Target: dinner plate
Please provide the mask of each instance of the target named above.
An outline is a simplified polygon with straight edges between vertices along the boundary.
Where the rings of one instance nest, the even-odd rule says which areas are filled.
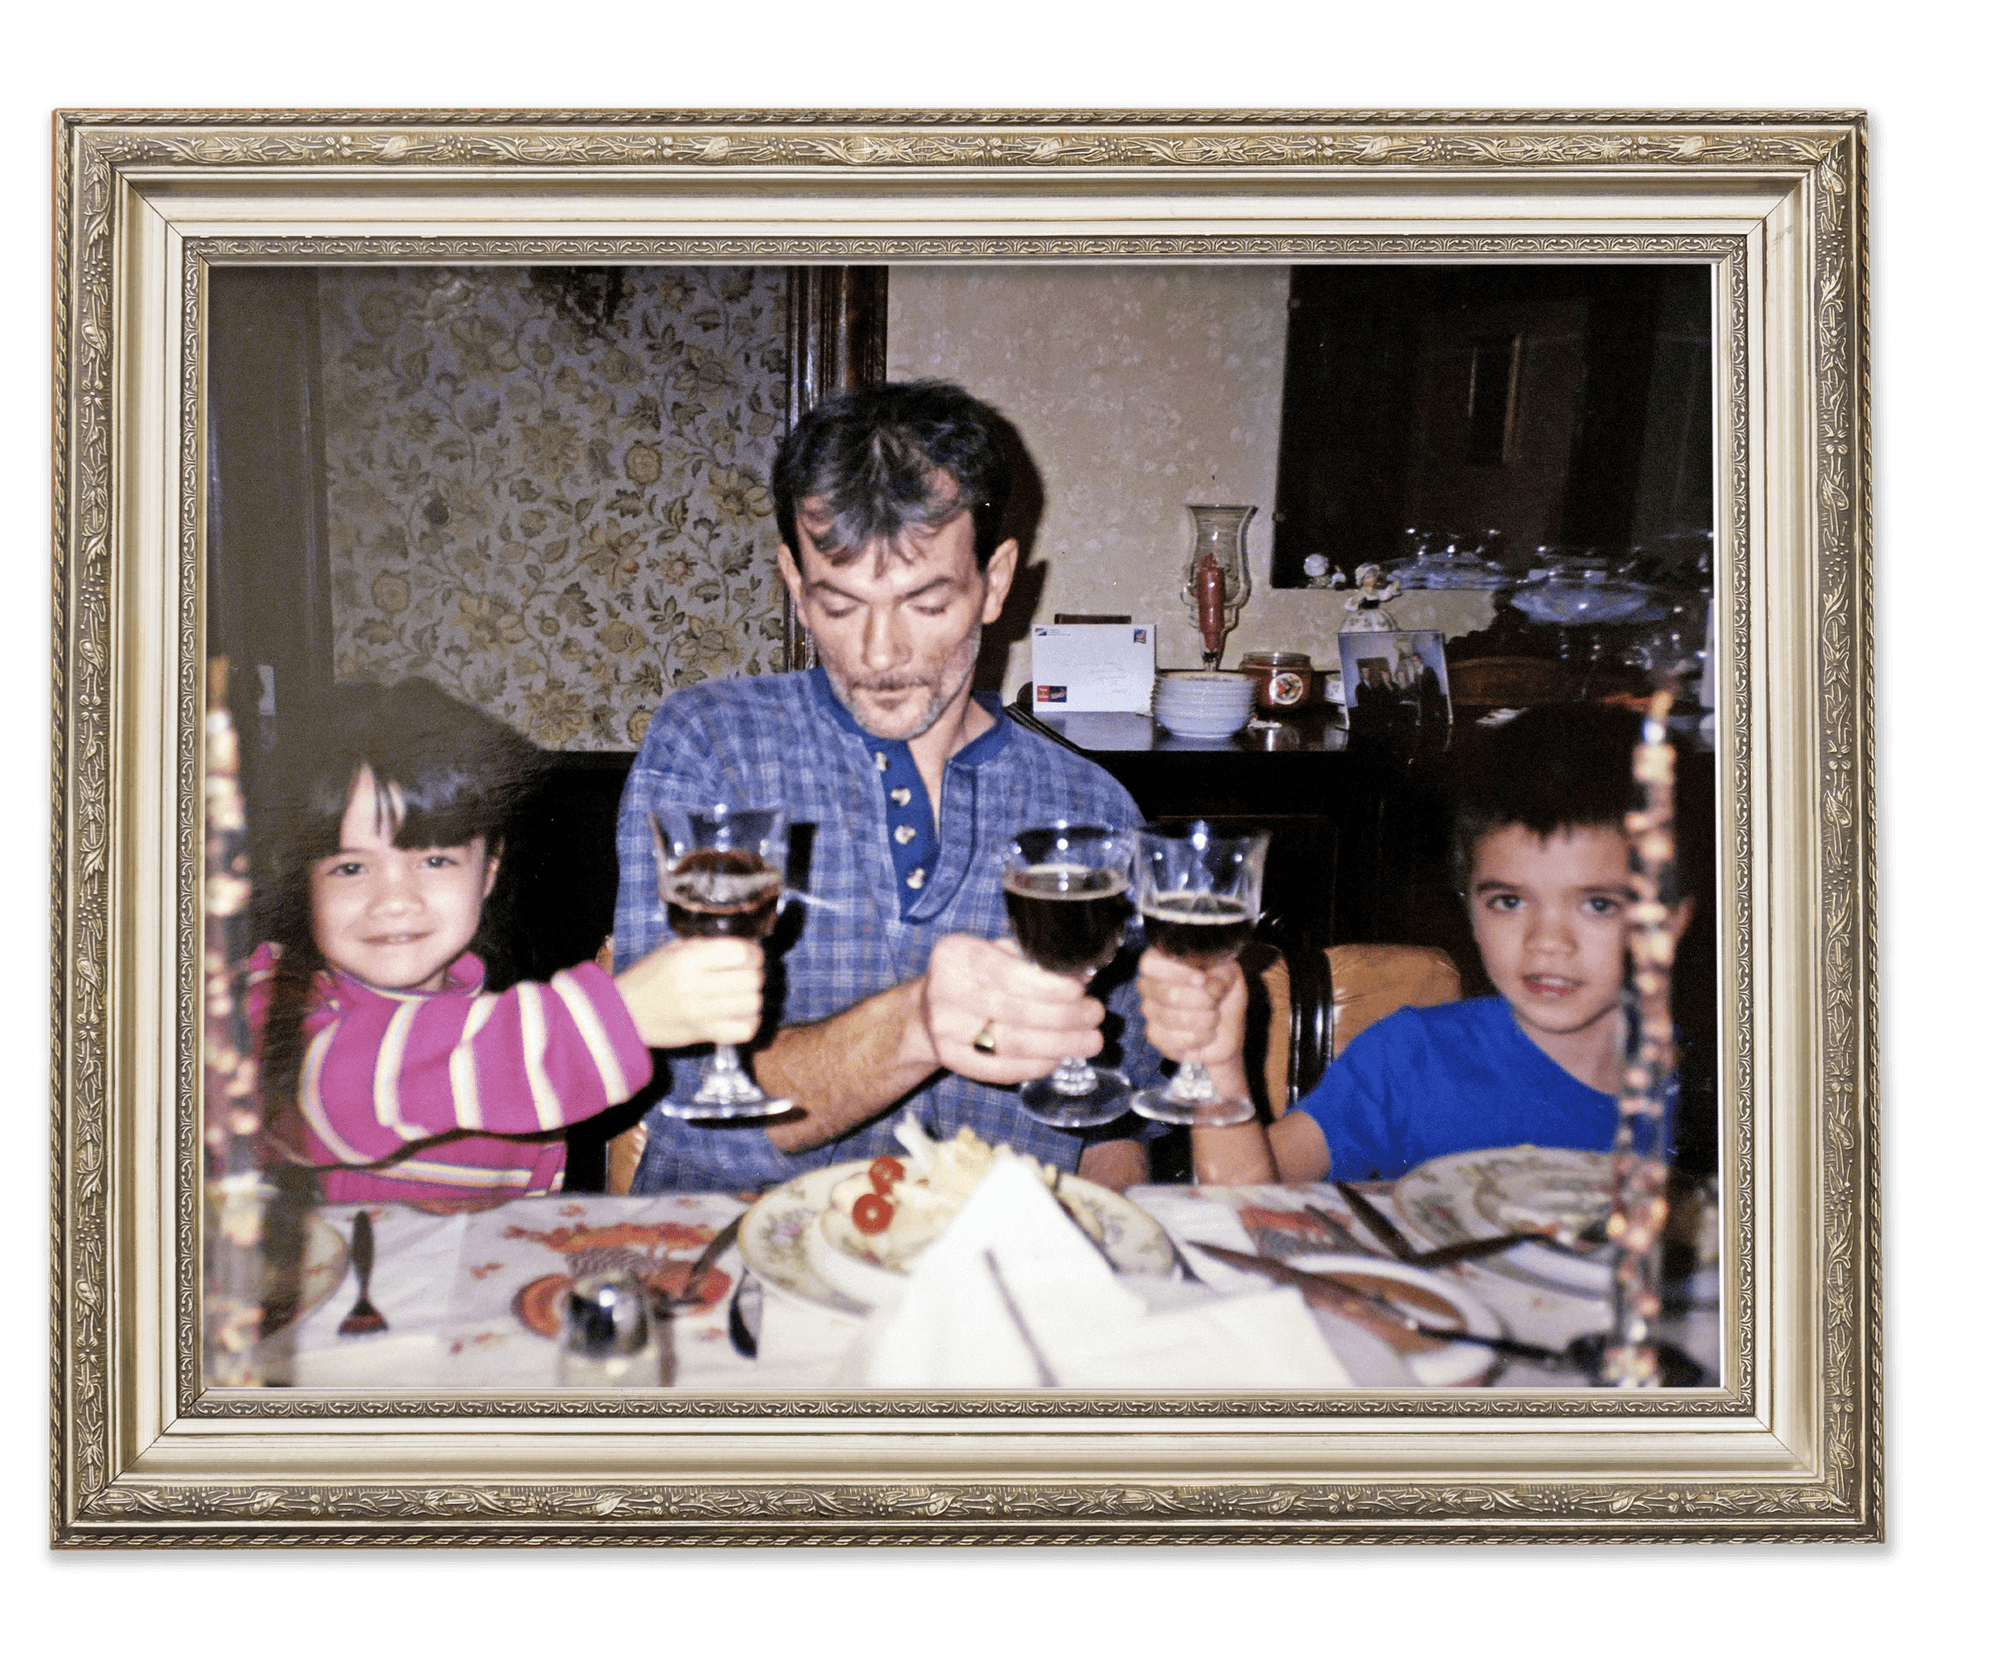
[[[1490,1309],[1452,1279],[1384,1259],[1343,1255],[1313,1255],[1289,1260],[1298,1270],[1335,1276],[1365,1292],[1377,1291],[1414,1319],[1428,1325],[1459,1328],[1489,1337],[1503,1336],[1500,1322]],[[1398,1359],[1420,1386],[1448,1386],[1466,1384],[1483,1376],[1495,1365],[1495,1352],[1485,1344],[1445,1343],[1433,1349],[1404,1351]],[[1442,1315],[1439,1300],[1456,1312],[1456,1320]],[[1414,1299],[1398,1295],[1397,1287],[1408,1288]]]
[[[1412,1231],[1429,1246],[1447,1246],[1523,1229],[1568,1224],[1575,1228],[1608,1210],[1613,1159],[1608,1153],[1521,1145],[1510,1148],[1458,1152],[1435,1159],[1407,1173],[1394,1187],[1394,1205]],[[1575,1297],[1603,1297],[1611,1287],[1613,1249],[1605,1245],[1589,1252],[1567,1249],[1552,1243],[1529,1242],[1477,1262],[1478,1266],[1540,1291]]]
[[[265,1331],[267,1336],[297,1322],[329,1298],[346,1275],[349,1264],[346,1242],[336,1228],[317,1215],[308,1217],[300,1273],[299,1294],[289,1317]],[[268,1308],[275,1290],[267,1279],[265,1301]]]
[[[850,1276],[831,1263],[835,1250],[820,1231],[819,1220],[830,1203],[831,1190],[844,1179],[867,1168],[870,1162],[854,1160],[800,1175],[759,1198],[745,1215],[737,1243],[746,1264],[770,1290],[822,1308],[862,1316],[893,1282],[880,1279],[896,1274],[855,1259],[850,1267],[861,1274]],[[1058,1193],[1088,1211],[1101,1230],[1101,1246],[1120,1272],[1166,1276],[1174,1274],[1173,1248],[1162,1228],[1134,1204],[1106,1188],[1066,1173],[1059,1180]]]

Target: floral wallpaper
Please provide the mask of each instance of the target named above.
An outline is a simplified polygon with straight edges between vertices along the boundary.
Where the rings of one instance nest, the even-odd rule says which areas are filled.
[[[784,273],[777,268],[635,267],[568,287],[528,268],[326,267],[320,273],[325,451],[336,673],[343,680],[424,675],[553,749],[633,749],[666,690],[715,677],[784,669],[783,606],[767,477],[782,431],[787,360]]]

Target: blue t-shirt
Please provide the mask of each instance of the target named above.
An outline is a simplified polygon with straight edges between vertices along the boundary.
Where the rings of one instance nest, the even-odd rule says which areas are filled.
[[[1351,1181],[1396,1177],[1444,1153],[1521,1145],[1610,1150],[1618,1124],[1617,1099],[1574,1078],[1527,1037],[1503,997],[1494,996],[1419,1009],[1406,1007],[1373,1024],[1355,1037],[1297,1108],[1312,1115],[1323,1133],[1331,1158],[1329,1178]]]

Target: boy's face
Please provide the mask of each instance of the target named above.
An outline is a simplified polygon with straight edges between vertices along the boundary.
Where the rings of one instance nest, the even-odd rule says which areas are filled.
[[[481,909],[497,875],[498,857],[488,855],[483,837],[452,848],[404,849],[392,842],[402,809],[400,793],[390,790],[392,818],[379,814],[375,777],[364,767],[342,818],[339,851],[314,863],[310,880],[314,940],[329,965],[370,985],[396,991],[440,991],[447,968],[467,948],[477,930]]]
[[[1475,938],[1489,976],[1530,1037],[1543,1046],[1598,1031],[1619,1021],[1626,962],[1627,914],[1633,899],[1627,838],[1616,826],[1590,826],[1561,830],[1544,840],[1517,824],[1489,832],[1474,848],[1468,895]]]

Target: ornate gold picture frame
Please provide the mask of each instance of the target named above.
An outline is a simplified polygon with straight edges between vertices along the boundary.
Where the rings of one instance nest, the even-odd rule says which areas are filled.
[[[1148,1543],[1880,1539],[1883,1519],[1863,118],[1853,113],[528,113],[64,112],[56,128],[55,989],[52,1539],[61,1546]],[[1715,279],[1722,1383],[1700,1391],[1343,1393],[1302,1397],[649,1396],[607,1406],[523,1392],[449,1395],[211,1390],[202,1387],[199,1168],[204,281],[216,264],[292,262],[887,264],[902,262],[1441,260],[1700,261]]]

